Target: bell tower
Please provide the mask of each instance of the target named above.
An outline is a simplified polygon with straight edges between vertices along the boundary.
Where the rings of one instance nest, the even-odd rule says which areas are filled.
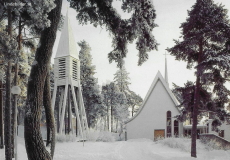
[[[59,134],[63,134],[63,129],[68,135],[71,131],[74,135],[74,125],[73,118],[76,118],[76,134],[79,134],[82,139],[86,139],[86,137],[88,130],[88,125],[86,117],[85,109],[82,95],[80,81],[80,63],[75,41],[70,23],[68,16],[68,10],[65,18],[64,25],[62,30],[60,39],[58,47],[54,61],[54,80],[55,78],[54,89],[52,99],[52,109],[56,104],[57,114],[57,131]]]

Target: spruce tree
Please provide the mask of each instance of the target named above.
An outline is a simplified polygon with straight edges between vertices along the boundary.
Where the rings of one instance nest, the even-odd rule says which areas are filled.
[[[129,92],[129,88],[128,85],[132,83],[129,82],[130,77],[129,79],[128,73],[129,74],[126,70],[124,66],[124,64],[114,75],[114,81],[118,87],[121,93],[122,92],[124,93]]]
[[[107,126],[109,131],[111,126],[111,132],[114,132],[114,119],[116,115],[116,110],[121,104],[122,102],[124,105],[123,94],[119,91],[118,86],[113,82],[111,82],[107,84],[103,86],[102,85],[102,89],[103,101],[104,103],[107,108]],[[110,121],[110,125],[109,123]]]
[[[105,110],[104,106],[102,102],[102,96],[100,92],[97,80],[94,76],[95,72],[95,66],[92,65],[92,57],[90,53],[91,49],[89,45],[86,41],[82,41],[77,44],[79,45],[81,49],[79,53],[80,65],[81,70],[80,71],[81,79],[82,93],[84,101],[84,104],[86,112],[88,124],[89,127],[93,127],[96,121],[100,116],[104,114]]]
[[[112,5],[114,0],[67,0],[70,2],[70,6],[77,11],[77,18],[81,24],[86,24],[89,22],[95,26],[104,26],[111,34],[113,40],[112,45],[114,49],[109,53],[108,57],[110,62],[116,61],[118,65],[121,68],[123,64],[123,59],[126,55],[128,51],[127,46],[128,43],[132,43],[136,38],[136,47],[139,51],[138,58],[139,56],[138,65],[140,65],[148,59],[148,52],[152,50],[157,50],[158,45],[152,33],[153,29],[157,26],[154,22],[156,17],[155,10],[151,1],[152,0],[140,0],[136,1],[132,0],[122,0],[122,10],[131,14],[131,17],[128,19],[122,19],[120,15]]]
[[[188,17],[185,22],[181,24],[182,32],[182,41],[175,40],[175,46],[169,49],[170,54],[176,57],[176,60],[180,60],[187,61],[187,68],[192,68],[193,66],[196,70],[196,78],[194,94],[193,107],[192,135],[191,154],[192,157],[197,157],[196,150],[197,122],[198,109],[206,109],[199,105],[201,100],[200,96],[200,92],[201,88],[211,89],[213,94],[215,95],[213,101],[215,104],[215,110],[224,109],[224,105],[228,102],[228,98],[229,92],[224,85],[230,75],[229,70],[230,69],[229,62],[230,59],[229,54],[229,47],[230,27],[229,20],[227,14],[227,9],[224,9],[224,6],[220,4],[215,4],[213,0],[197,0],[190,11],[188,11]]]
[[[132,91],[130,91],[128,95],[126,95],[127,100],[127,104],[130,108],[131,106],[131,116],[133,117],[135,113],[139,110],[139,108],[142,104],[143,100],[141,96]]]
[[[130,79],[128,75],[129,74],[126,70],[124,66],[124,64],[122,67],[118,69],[118,70],[114,75],[114,81],[115,83],[118,87],[120,92],[121,92],[125,95],[126,99],[126,101],[127,107],[131,108],[132,117],[135,114],[133,113],[137,111],[137,107],[135,110],[135,106],[140,106],[143,101],[143,99],[138,95],[134,92],[129,89],[129,85],[131,84],[129,81]]]

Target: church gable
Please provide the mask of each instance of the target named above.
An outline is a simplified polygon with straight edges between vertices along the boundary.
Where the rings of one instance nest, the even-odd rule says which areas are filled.
[[[134,119],[140,115],[143,110],[147,110],[146,111],[151,113],[151,111],[157,112],[161,110],[161,111],[166,110],[173,110],[178,116],[179,112],[179,111],[177,107],[178,103],[176,99],[173,94],[169,88],[167,83],[165,81],[160,72],[158,70],[158,72],[147,94],[142,105],[142,106],[134,117],[133,117],[126,122],[127,123],[131,122]]]

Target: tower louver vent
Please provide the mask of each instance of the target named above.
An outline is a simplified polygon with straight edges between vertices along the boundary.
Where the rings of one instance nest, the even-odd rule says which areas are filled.
[[[72,73],[73,79],[73,80],[77,80],[78,76],[77,78],[77,61],[75,60],[72,61],[73,67]]]
[[[59,65],[59,79],[64,79],[66,76],[66,62],[64,57],[63,59],[59,59],[58,63],[59,63],[58,67]]]

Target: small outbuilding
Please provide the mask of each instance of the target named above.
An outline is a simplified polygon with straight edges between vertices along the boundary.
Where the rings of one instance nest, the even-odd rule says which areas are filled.
[[[168,82],[164,79],[159,71],[158,72],[155,77],[141,107],[137,113],[132,118],[125,122],[126,124],[126,130],[127,134],[126,138],[129,139],[145,138],[154,140],[159,137],[175,137],[179,136],[183,134],[183,124],[177,120],[176,120],[175,116],[181,114],[177,108],[178,102],[174,96],[168,85]]]

